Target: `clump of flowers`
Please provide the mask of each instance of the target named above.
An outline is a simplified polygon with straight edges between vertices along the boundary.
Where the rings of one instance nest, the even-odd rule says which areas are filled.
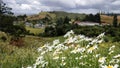
[[[61,43],[59,39],[55,40],[54,40],[52,44],[48,43],[47,43],[43,46],[38,48],[39,56],[36,60],[36,61],[32,66],[28,66],[28,68],[39,68],[60,67],[66,68],[70,67],[75,68],[79,67],[79,68],[83,67],[81,68],[118,68],[119,66],[118,64],[120,63],[119,58],[120,58],[120,54],[115,55],[111,55],[114,51],[115,46],[110,47],[108,50],[109,53],[108,54],[104,56],[100,53],[99,52],[100,48],[99,48],[101,43],[104,41],[103,38],[105,33],[100,34],[100,35],[95,38],[90,38],[83,35],[75,35],[73,31],[72,30],[70,31],[64,35],[64,39],[66,39],[62,42]],[[116,61],[118,62],[115,62]]]

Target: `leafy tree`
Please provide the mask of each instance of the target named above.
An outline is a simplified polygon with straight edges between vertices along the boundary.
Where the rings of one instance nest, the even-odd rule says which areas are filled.
[[[64,21],[63,18],[62,19],[61,17],[57,19],[56,22],[57,25],[62,25]]]
[[[64,19],[64,24],[68,24],[70,20],[70,18],[66,16]]]
[[[101,18],[99,13],[98,12],[95,16],[96,21],[94,21],[101,24]]]
[[[88,20],[92,22],[95,22],[95,18],[93,14],[90,14]]]
[[[5,27],[10,26],[14,23],[13,22],[14,17],[12,16],[13,14],[11,11],[12,9],[6,6],[6,4],[1,0],[0,3],[0,29],[4,28]]]
[[[6,4],[1,0],[0,1],[0,30],[5,32],[9,34],[17,37],[24,33],[26,30],[24,27],[18,26],[13,25],[13,22],[15,18],[13,15],[13,13],[11,11],[12,9],[6,6]]]
[[[115,13],[113,20],[113,26],[116,27],[117,27],[118,23],[117,15]]]
[[[18,22],[20,20],[21,21],[25,21],[25,18],[28,16],[25,14],[23,15],[18,15],[17,18]]]

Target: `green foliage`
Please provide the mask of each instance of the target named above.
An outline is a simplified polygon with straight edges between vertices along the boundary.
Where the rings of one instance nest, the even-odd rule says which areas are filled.
[[[77,28],[73,29],[76,35],[77,34],[82,34],[89,37],[95,37],[99,35],[101,33],[105,32],[106,37],[105,38],[106,42],[110,41],[115,42],[120,41],[119,36],[120,38],[120,28],[119,27],[105,26],[80,26]]]
[[[91,37],[95,37],[99,35],[101,33],[105,31],[100,27],[98,26],[79,26],[78,28],[74,29],[75,34],[81,34]]]
[[[99,13],[98,12],[95,16],[96,21],[95,19],[95,21],[101,24],[101,18]]]
[[[45,30],[43,34],[45,36],[59,36],[63,35],[68,31],[72,29],[72,25],[70,23],[69,25],[70,18],[66,16],[65,18],[56,18],[55,24],[56,23],[55,25],[49,25],[45,27]]]
[[[87,15],[83,21],[87,21],[94,22],[101,23],[101,18],[99,13],[95,14],[96,15],[91,14]]]
[[[118,21],[116,13],[114,16],[113,22],[113,26],[116,27],[118,26]]]
[[[64,19],[64,24],[69,24],[70,19],[68,19],[70,18],[66,16]]]
[[[0,2],[0,30],[5,32],[13,36],[17,37],[24,36],[26,32],[26,29],[23,27],[25,26],[13,25],[13,21],[16,19],[15,16],[13,16],[11,11],[12,9],[6,6],[7,5],[3,2]],[[22,17],[27,17],[25,15]]]
[[[45,33],[44,31],[45,35],[46,36],[56,36],[57,35],[56,32],[55,26],[47,26],[45,29]]]
[[[27,15],[25,14],[23,15],[18,15],[17,18],[18,21],[25,21],[25,18],[27,18]]]

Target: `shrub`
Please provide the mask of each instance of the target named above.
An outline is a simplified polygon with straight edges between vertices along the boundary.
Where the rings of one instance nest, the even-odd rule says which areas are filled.
[[[4,35],[3,37],[2,35],[1,40],[5,42],[7,39]]]
[[[20,47],[24,46],[24,40],[22,38],[18,37],[12,37],[10,41],[10,44],[15,46]]]

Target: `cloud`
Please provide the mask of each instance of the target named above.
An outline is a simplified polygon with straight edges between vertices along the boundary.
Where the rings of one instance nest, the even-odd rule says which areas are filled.
[[[106,0],[108,1],[104,0],[4,0],[4,2],[8,4],[9,7],[13,8],[13,12],[16,13],[23,14],[27,13],[25,14],[35,14],[40,12],[41,11],[64,11],[71,12],[86,13],[97,13],[99,11],[114,12],[118,13],[120,10],[120,6],[119,8],[120,4],[120,1],[118,0]]]

